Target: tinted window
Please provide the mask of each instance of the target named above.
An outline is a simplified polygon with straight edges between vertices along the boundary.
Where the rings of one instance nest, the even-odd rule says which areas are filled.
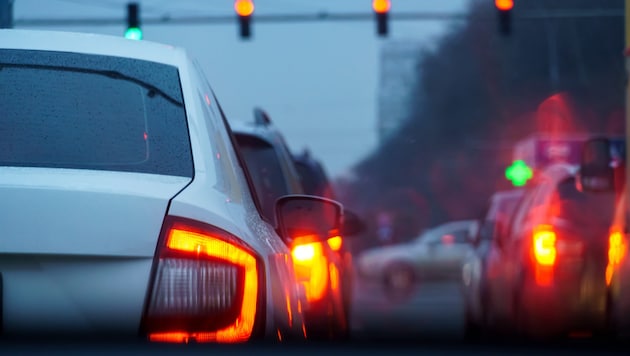
[[[492,205],[488,212],[479,232],[480,238],[486,240],[490,240],[494,238],[495,232],[503,234],[507,232],[506,229],[509,221],[522,197],[521,193],[520,194],[504,195],[492,199]],[[502,231],[497,231],[497,223],[501,230]]]
[[[241,154],[245,162],[246,168],[253,182],[259,200],[262,206],[263,214],[269,219],[273,221],[275,214],[275,200],[281,196],[289,194],[286,181],[278,156],[273,147],[265,141],[246,135],[235,134]]]
[[[306,162],[299,161],[295,161],[295,165],[299,175],[304,190],[306,194],[321,196],[327,196],[332,193],[328,190],[328,179],[322,171],[320,167],[314,164],[310,164]]]
[[[93,169],[150,173],[192,177],[193,167],[185,113],[177,68],[162,64],[125,58],[42,51],[0,50],[0,149],[0,165],[11,166]]]
[[[612,221],[615,207],[615,193],[591,192],[580,192],[576,187],[574,177],[562,181],[558,184],[556,193],[552,201],[551,212],[554,215],[585,227],[591,227],[595,226],[602,227],[608,227]]]
[[[454,236],[454,242],[460,244],[464,244],[469,242],[469,233],[470,233],[468,229],[461,229],[463,230],[458,230],[454,231],[450,234]]]

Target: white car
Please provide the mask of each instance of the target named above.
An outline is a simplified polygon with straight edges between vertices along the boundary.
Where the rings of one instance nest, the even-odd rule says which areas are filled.
[[[98,35],[41,31],[0,30],[0,249],[0,313],[3,336],[128,336],[155,341],[232,343],[260,339],[304,339],[301,305],[306,299],[296,280],[289,249],[280,236],[293,220],[283,219],[303,208],[329,208],[331,225],[341,213],[334,204],[309,197],[289,196],[277,204],[279,224],[264,219],[237,151],[226,119],[199,66],[184,50],[161,44]],[[300,214],[303,223],[320,223],[318,213]]]
[[[383,283],[387,291],[397,295],[401,293],[407,294],[417,281],[442,280],[460,280],[463,260],[467,253],[472,248],[471,237],[475,235],[478,223],[475,219],[449,222],[426,231],[414,240],[408,243],[375,248],[362,252],[357,259],[358,271],[363,279]]]

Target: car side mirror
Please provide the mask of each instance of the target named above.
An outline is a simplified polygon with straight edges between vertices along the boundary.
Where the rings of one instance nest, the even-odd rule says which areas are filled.
[[[291,245],[296,240],[300,240],[300,243],[316,242],[320,242],[338,234],[342,226],[342,218],[343,208],[341,204],[336,201],[316,196],[302,195],[289,195],[280,197],[276,201],[276,211],[277,229],[280,235],[287,245]]]
[[[355,213],[347,209],[344,209],[343,217],[343,221],[342,236],[353,236],[358,235],[362,233],[366,230],[366,225],[364,221]]]
[[[614,170],[612,166],[612,157],[610,141],[606,138],[596,138],[587,141],[584,145],[580,165],[579,170],[576,176],[576,186],[579,191],[586,192],[610,192],[615,190],[615,179]]]

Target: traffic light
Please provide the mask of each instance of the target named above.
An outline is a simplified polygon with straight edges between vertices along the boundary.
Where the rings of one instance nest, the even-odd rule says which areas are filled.
[[[512,182],[513,186],[518,187],[525,185],[529,179],[531,179],[533,175],[532,169],[522,160],[516,160],[506,169],[505,173],[505,177]]]
[[[142,35],[142,31],[140,27],[139,11],[139,4],[134,2],[127,4],[127,28],[124,35],[127,39],[137,40],[141,40],[143,36]]]
[[[239,22],[240,26],[240,37],[243,39],[247,39],[251,37],[251,17],[255,9],[254,5],[253,0],[235,0],[234,8],[238,17]]]
[[[509,35],[511,31],[511,16],[512,10],[514,6],[514,0],[495,0],[495,6],[497,10],[498,16],[499,32],[504,35]]]
[[[390,0],[373,0],[372,5],[373,10],[375,14],[377,25],[377,34],[382,37],[387,36],[388,32],[388,14],[391,7],[391,3]]]

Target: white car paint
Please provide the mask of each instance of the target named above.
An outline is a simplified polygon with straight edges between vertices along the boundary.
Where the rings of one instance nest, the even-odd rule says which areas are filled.
[[[300,305],[304,300],[303,292],[297,289],[288,248],[277,235],[271,223],[262,220],[252,199],[252,195],[219,112],[215,98],[203,74],[182,49],[146,41],[135,41],[109,36],[44,31],[0,30],[0,48],[71,52],[133,58],[167,64],[178,68],[186,111],[194,168],[194,179],[137,173],[39,168],[0,167],[0,224],[2,231],[0,242],[0,272],[3,276],[4,302],[4,332],[8,334],[31,331],[116,332],[135,335],[139,328],[161,225],[165,215],[188,218],[218,227],[238,237],[262,257],[265,273],[266,310],[259,311],[266,322],[265,335],[275,339],[279,334],[298,336],[303,335]]]

